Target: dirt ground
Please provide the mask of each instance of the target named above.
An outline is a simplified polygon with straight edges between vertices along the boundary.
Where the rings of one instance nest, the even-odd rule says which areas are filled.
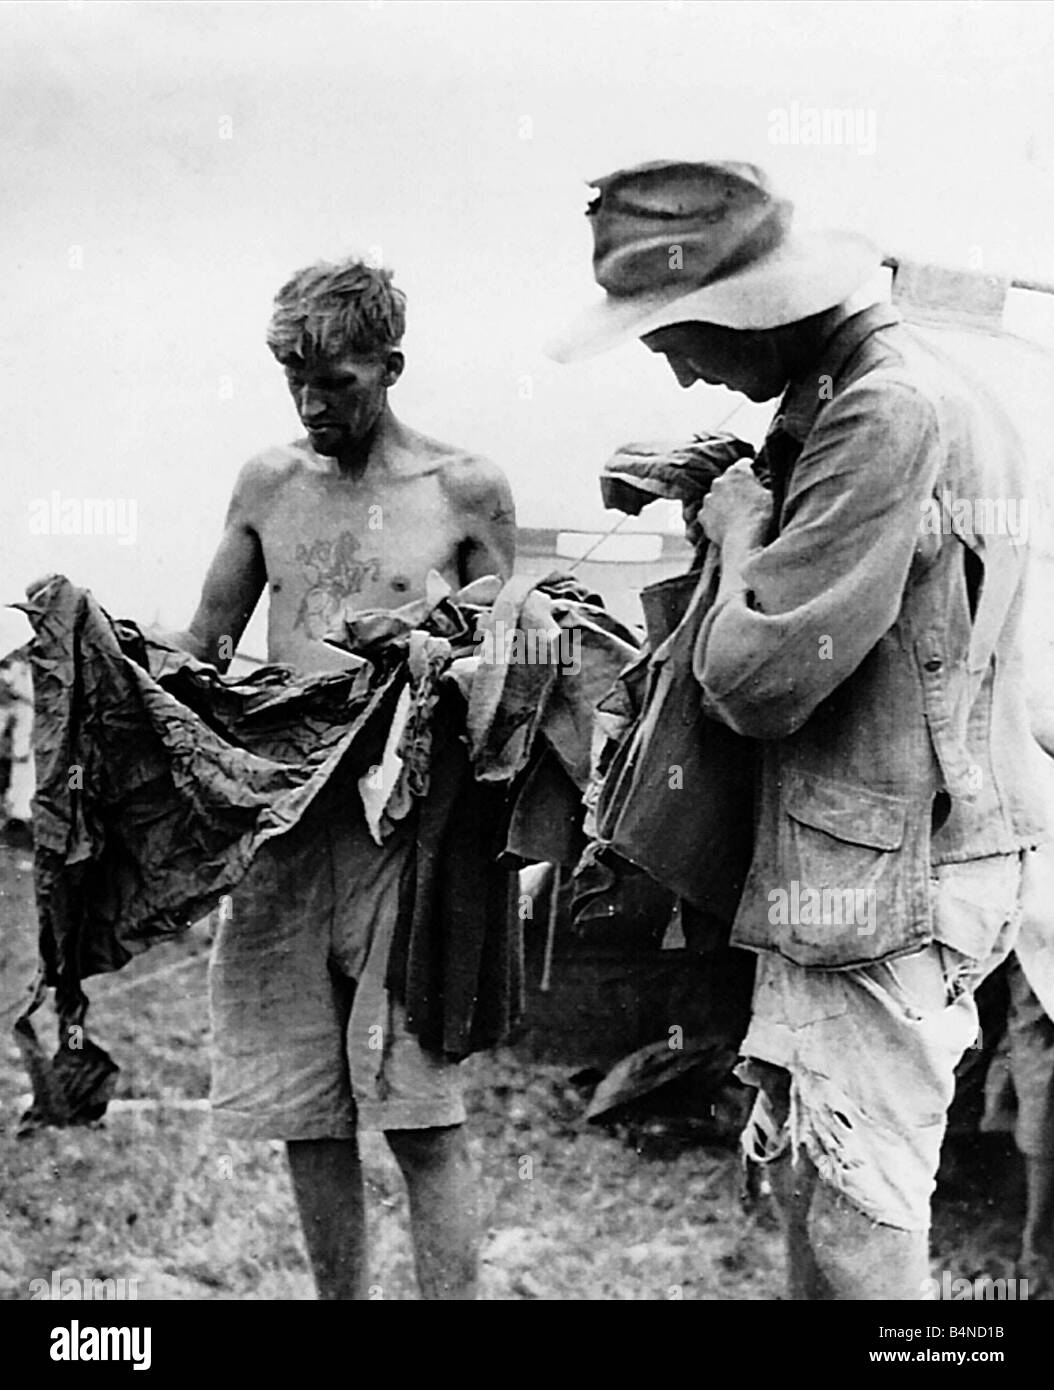
[[[29,1088],[10,1030],[17,1002],[35,963],[30,857],[0,848],[0,1299],[27,1299],[32,1279],[136,1279],[138,1297],[161,1299],[309,1299],[313,1293],[280,1144],[232,1143],[212,1136],[207,1106],[209,1029],[205,993],[206,940],[198,929],[139,958],[119,974],[88,982],[90,1034],[121,1064],[116,1103],[97,1126],[14,1137]],[[781,1297],[782,1256],[773,1214],[766,1205],[748,1210],[741,1201],[739,1163],[732,1145],[702,1140],[698,1124],[656,1120],[606,1129],[582,1122],[587,1095],[563,1067],[528,1065],[509,1050],[467,1062],[471,1142],[478,1170],[484,1232],[482,1294],[483,1299],[657,1299],[772,1300]],[[933,1268],[961,1276],[1010,1274],[1022,1203],[1020,1164],[1009,1143],[997,1135],[958,1149],[937,1203]],[[383,1299],[417,1298],[408,1243],[405,1193],[381,1135],[363,1140],[372,1248],[371,1295]],[[51,1015],[45,1007],[36,1030],[51,1048]]]

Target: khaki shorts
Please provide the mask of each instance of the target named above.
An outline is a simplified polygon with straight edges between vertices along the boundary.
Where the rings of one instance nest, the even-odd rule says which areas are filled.
[[[213,1036],[212,1107],[216,1132],[233,1138],[294,1140],[351,1137],[357,1129],[421,1129],[461,1124],[465,1118],[458,1064],[424,1049],[407,1029],[405,1011],[384,987],[389,949],[398,911],[400,878],[412,849],[412,816],[378,847],[369,836],[359,805],[341,806],[330,797],[315,805],[297,827],[262,850],[220,921],[208,972]]]
[[[956,1065],[977,1036],[978,1019],[973,990],[1011,952],[1018,929],[1023,881],[1032,856],[1013,854],[938,867],[932,879],[934,943],[913,954],[860,969],[830,972],[800,967],[774,954],[759,955],[751,1022],[741,1050],[745,1058],[736,1075],[760,1089],[742,1140],[747,1159],[762,1163],[803,1149],[826,1181],[875,1222],[906,1230],[927,1230],[947,1112],[954,1094]]]

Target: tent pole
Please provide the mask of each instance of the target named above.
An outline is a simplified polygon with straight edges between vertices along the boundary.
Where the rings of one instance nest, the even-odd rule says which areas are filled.
[[[1030,279],[1012,278],[1009,282],[1010,287],[1044,294],[1054,295],[1054,283]],[[882,262],[883,266],[892,270],[895,274],[901,263],[900,258],[895,256],[888,256]]]

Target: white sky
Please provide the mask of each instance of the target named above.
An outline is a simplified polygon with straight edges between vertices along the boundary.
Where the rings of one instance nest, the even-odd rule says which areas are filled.
[[[298,423],[262,337],[274,291],[294,268],[320,257],[379,246],[409,296],[408,367],[392,404],[413,426],[488,454],[509,471],[523,523],[567,528],[607,526],[595,478],[605,457],[624,440],[685,435],[720,419],[735,401],[716,388],[681,392],[663,365],[637,344],[578,367],[555,367],[540,352],[547,334],[592,293],[585,179],[649,157],[744,157],[764,164],[798,201],[801,220],[866,229],[888,250],[965,265],[979,248],[986,268],[1054,278],[1054,6],[1047,3],[588,3],[112,4],[59,2],[0,5],[0,166],[4,326],[0,341],[0,397],[5,508],[0,597],[14,599],[32,576],[57,568],[92,588],[114,613],[179,624],[190,616],[238,465],[257,449],[295,436]],[[138,541],[29,535],[29,503],[57,488],[64,497],[135,498]],[[770,112],[794,103],[874,111],[876,150],[770,144]],[[745,409],[735,427],[755,436],[767,412]]]

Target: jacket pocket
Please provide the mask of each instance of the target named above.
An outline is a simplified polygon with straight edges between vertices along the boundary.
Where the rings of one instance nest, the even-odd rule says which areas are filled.
[[[928,842],[920,811],[911,798],[878,792],[866,787],[792,770],[785,773],[779,831],[779,889],[769,893],[769,926],[776,948],[800,965],[832,969],[852,968],[918,949],[929,940]]]

